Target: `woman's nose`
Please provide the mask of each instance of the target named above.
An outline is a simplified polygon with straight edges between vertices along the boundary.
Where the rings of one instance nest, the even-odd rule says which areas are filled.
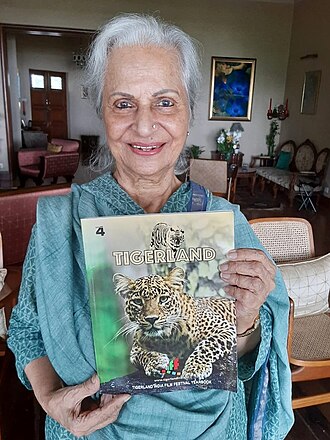
[[[140,136],[146,137],[150,136],[153,132],[154,131],[153,126],[155,123],[152,110],[149,108],[139,108],[137,112],[136,113],[135,125],[135,129]]]

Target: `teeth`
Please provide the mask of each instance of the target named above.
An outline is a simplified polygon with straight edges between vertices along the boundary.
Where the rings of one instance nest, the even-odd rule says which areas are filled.
[[[159,147],[155,146],[148,146],[146,147],[138,145],[132,145],[132,148],[147,152],[148,151],[154,150],[155,149]]]

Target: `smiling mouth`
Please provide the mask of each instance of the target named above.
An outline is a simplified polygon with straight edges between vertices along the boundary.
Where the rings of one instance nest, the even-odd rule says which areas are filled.
[[[161,148],[161,146],[154,146],[156,145],[147,146],[135,145],[131,144],[131,147],[134,149],[139,150],[145,152],[147,152],[155,150]]]

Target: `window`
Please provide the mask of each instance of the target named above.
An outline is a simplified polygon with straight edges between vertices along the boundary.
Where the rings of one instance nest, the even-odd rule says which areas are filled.
[[[50,85],[52,90],[62,90],[62,77],[58,76],[50,76]]]
[[[31,74],[31,84],[32,88],[36,88],[43,89],[45,88],[45,80],[44,75],[40,74]]]

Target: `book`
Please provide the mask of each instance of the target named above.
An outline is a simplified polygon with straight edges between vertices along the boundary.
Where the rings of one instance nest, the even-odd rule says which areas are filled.
[[[87,277],[90,293],[90,305],[97,370],[101,384],[101,393],[151,393],[190,389],[223,389],[235,391],[237,383],[237,354],[235,301],[227,296],[223,288],[225,284],[219,276],[219,264],[226,260],[225,254],[234,247],[233,212],[191,212],[187,213],[153,214],[82,219],[82,229]]]

